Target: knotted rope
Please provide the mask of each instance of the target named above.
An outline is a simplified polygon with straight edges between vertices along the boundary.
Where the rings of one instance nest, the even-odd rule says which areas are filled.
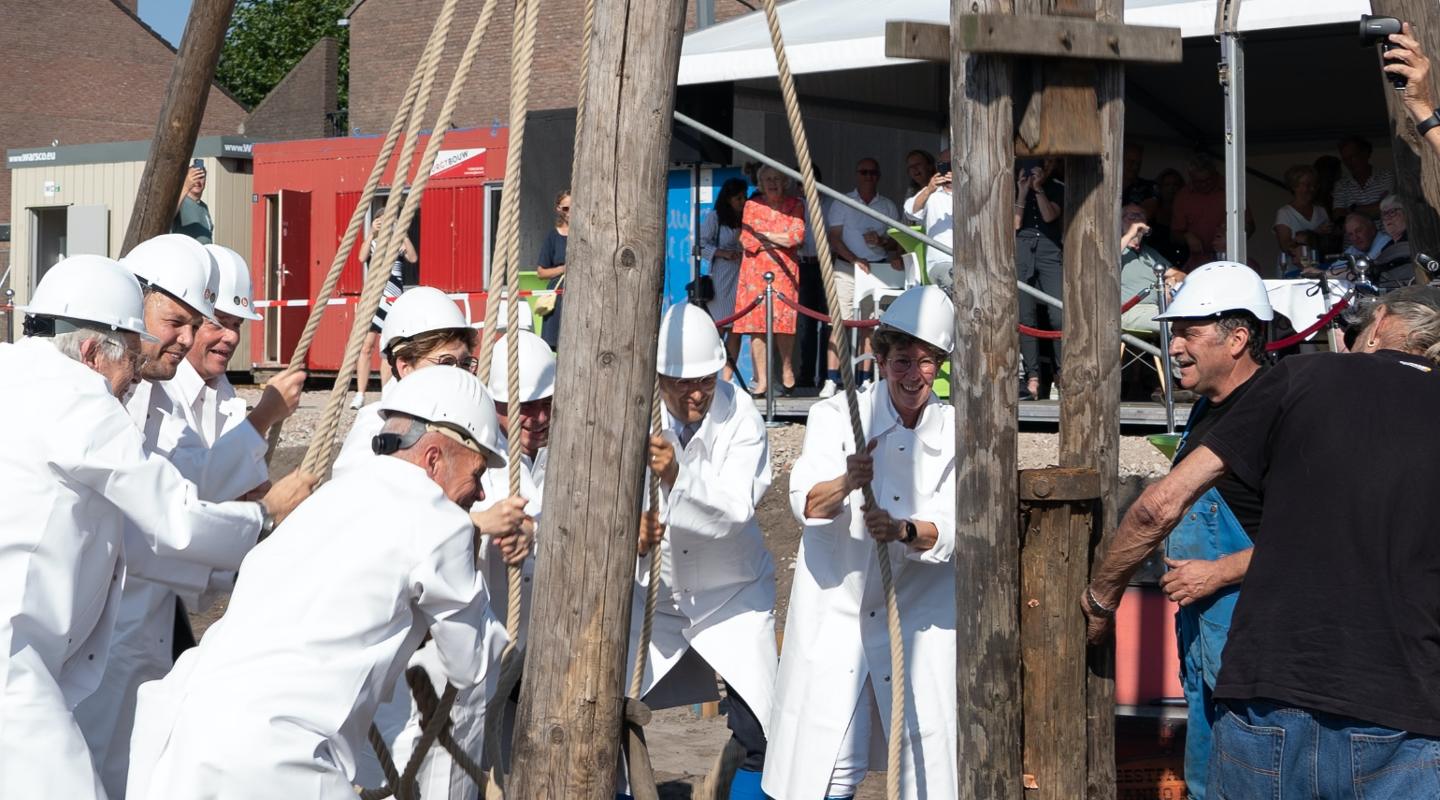
[[[817,232],[815,238],[828,308],[832,317],[841,318],[841,309],[833,273],[833,263],[822,215],[807,138],[801,117],[792,74],[786,54],[775,0],[762,0],[777,66],[779,81],[790,131],[802,176],[807,215],[812,229]],[[876,551],[886,604],[891,662],[892,694],[887,776],[887,798],[899,800],[902,746],[905,728],[905,696],[906,678],[902,631],[888,544],[876,541]],[[837,352],[857,452],[864,452],[866,444],[858,407],[849,342],[842,326],[833,326],[832,339]],[[867,484],[862,489],[865,507],[875,507],[875,498],[871,486]]]

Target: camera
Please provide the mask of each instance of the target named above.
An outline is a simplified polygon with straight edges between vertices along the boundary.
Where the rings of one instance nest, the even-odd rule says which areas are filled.
[[[1359,26],[1360,43],[1362,47],[1372,47],[1378,43],[1385,52],[1399,47],[1387,38],[1392,34],[1402,33],[1402,23],[1398,18],[1382,16],[1361,15]],[[1404,76],[1390,73],[1384,73],[1396,90],[1403,90],[1407,84],[1407,80]]]

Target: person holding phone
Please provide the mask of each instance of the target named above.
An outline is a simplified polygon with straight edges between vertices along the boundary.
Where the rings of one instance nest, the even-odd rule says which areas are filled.
[[[200,158],[194,158],[185,179],[170,232],[187,235],[203,244],[213,244],[213,220],[207,205],[201,198],[205,189],[207,173],[204,160]]]
[[[935,172],[907,206],[906,210],[922,222],[926,234],[940,243],[953,246],[953,209],[951,151],[948,147],[939,154]],[[927,281],[940,287],[949,294],[953,288],[953,256],[945,253],[934,247],[927,247],[925,253]]]
[[[1063,286],[1062,218],[1064,194],[1063,185],[1052,176],[1059,164],[1059,159],[1023,159],[1017,164],[1015,212],[1017,278],[1020,282],[1035,286],[1053,297],[1060,298]],[[1038,399],[1040,385],[1039,340],[1030,336],[1020,336],[1020,344],[1026,380],[1024,399]],[[1019,315],[1022,324],[1036,328],[1038,321],[1037,302],[1031,295],[1021,293]],[[1063,328],[1063,316],[1059,308],[1050,307],[1048,311],[1051,328]],[[1055,377],[1059,377],[1061,354],[1060,340],[1054,340],[1053,345]]]

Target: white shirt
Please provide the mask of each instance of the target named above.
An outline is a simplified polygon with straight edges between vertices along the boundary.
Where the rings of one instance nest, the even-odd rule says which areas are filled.
[[[732,383],[718,381],[713,402],[687,445],[680,447],[677,431],[683,428],[665,410],[663,434],[676,449],[678,472],[674,487],[662,490],[660,518],[667,531],[658,551],[662,561],[661,581],[642,691],[652,708],[663,708],[716,698],[714,674],[669,675],[691,647],[742,696],[764,726],[768,721],[773,700],[777,656],[774,631],[775,569],[754,512],[772,482],[767,432],[753,400],[740,394]],[[638,563],[627,674],[631,675],[642,622],[649,568],[648,557]],[[664,677],[667,692],[662,695],[650,692]]]
[[[811,407],[803,449],[790,475],[791,508],[803,527],[776,689],[763,782],[766,793],[777,798],[823,797],[849,721],[867,681],[873,688],[883,724],[872,730],[871,752],[885,752],[881,742],[888,734],[891,697],[889,639],[875,544],[866,531],[859,508],[864,496],[858,490],[849,495],[835,520],[805,517],[806,500],[814,485],[845,473],[845,457],[855,451],[844,394]],[[936,524],[938,541],[921,553],[895,541],[887,545],[906,644],[905,656],[911,693],[906,703],[907,729],[902,784],[906,798],[917,798],[917,770],[925,774],[926,798],[956,797],[955,641],[954,506],[955,490],[954,409],[932,397],[913,430],[901,425],[884,382],[857,396],[866,439],[876,439],[873,488],[877,503],[897,519],[921,519]]]
[[[381,386],[381,400],[366,405],[358,410],[350,431],[346,437],[332,467],[332,472],[336,474],[357,464],[367,462],[374,454],[371,440],[383,430],[384,422],[380,406],[397,380],[392,379]]]
[[[221,374],[209,382],[204,381],[187,359],[179,365],[175,378],[161,384],[190,427],[199,432],[206,445],[213,446],[220,437],[238,429],[248,421],[248,408],[243,398],[238,397],[227,377]],[[251,426],[251,431],[260,436]]]
[[[1313,208],[1311,215],[1307,218],[1303,216],[1292,206],[1287,204],[1278,209],[1274,225],[1278,227],[1283,225],[1289,228],[1292,233],[1317,230],[1330,222],[1328,213],[1317,204]]]
[[[922,221],[927,235],[943,244],[953,247],[953,236],[954,232],[953,213],[954,199],[950,189],[942,187],[933,192],[927,199],[923,209]],[[932,246],[926,246],[926,265],[928,270],[938,264],[954,262],[953,256],[945,253]]]
[[[834,203],[829,212],[828,224],[831,230],[842,228],[842,240],[849,251],[858,257],[873,262],[885,261],[888,257],[883,247],[873,247],[865,242],[864,234],[872,231],[885,236],[889,226],[842,203]],[[866,205],[870,208],[895,220],[899,215],[893,202],[877,193]],[[850,191],[848,197],[863,203],[857,191]]]
[[[0,482],[11,501],[0,503],[0,659],[0,797],[104,798],[87,747],[70,710],[96,688],[106,664],[125,571],[124,523],[131,522],[142,547],[168,555],[200,549],[207,558],[240,558],[238,531],[254,537],[262,518],[257,504],[206,504],[168,461],[143,453],[141,436],[100,375],[55,350],[47,339],[26,339],[14,345],[0,344],[0,418],[24,422],[10,426],[7,446],[0,449]]]
[[[156,800],[186,797],[269,798],[350,796],[356,748],[367,747],[366,732],[380,702],[428,631],[447,680],[465,689],[483,681],[497,660],[505,633],[488,609],[486,585],[475,568],[471,520],[420,468],[392,456],[379,456],[333,479],[302,505],[247,558],[225,616],[209,630],[200,646],[184,654],[168,677],[141,688],[128,790],[131,800]]]

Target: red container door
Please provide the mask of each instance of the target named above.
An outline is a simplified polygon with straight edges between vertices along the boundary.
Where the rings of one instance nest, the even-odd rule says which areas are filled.
[[[367,245],[368,233],[362,220],[361,229],[358,234],[353,247],[345,263],[337,289],[337,295],[358,295],[363,287],[363,278],[360,263],[363,253],[362,248]],[[335,194],[335,212],[334,216],[336,228],[335,237],[336,249],[340,245],[355,209],[359,203],[361,192],[343,192]]]
[[[310,300],[310,272],[311,198],[309,192],[282,190],[279,194],[279,219],[280,223],[278,300]],[[287,362],[293,354],[309,314],[309,307],[302,306],[272,309],[279,312],[279,337],[282,359]]]

